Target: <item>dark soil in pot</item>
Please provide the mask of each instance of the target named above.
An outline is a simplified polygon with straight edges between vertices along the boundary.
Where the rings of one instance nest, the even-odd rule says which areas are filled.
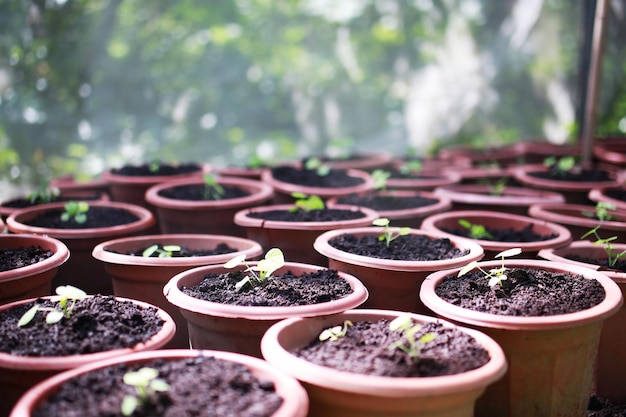
[[[180,250],[176,251],[170,251],[171,255],[167,257],[179,258],[182,257],[207,256],[218,255],[237,252],[237,249],[231,247],[224,243],[219,243],[214,249],[193,249],[179,245]],[[122,253],[126,255],[142,257],[145,250],[149,248],[149,246],[137,251]],[[149,257],[158,258],[160,253],[160,251],[156,251]],[[121,253],[119,252],[104,248],[106,251],[114,253]],[[163,251],[164,250],[162,245],[158,245],[158,248]]]
[[[560,181],[577,182],[610,182],[614,180],[608,171],[594,168],[588,169],[583,169],[567,171],[563,171],[551,168],[547,171],[533,172],[528,172],[528,176],[544,179]]]
[[[24,247],[0,249],[0,272],[19,268],[40,262],[54,255],[54,253],[49,250],[45,250],[39,246],[31,246],[29,247]]]
[[[134,166],[130,165],[124,166],[118,169],[112,169],[111,172],[116,175],[131,176],[168,176],[186,174],[201,171],[201,165],[193,163],[175,164],[169,164],[158,162]]]
[[[606,196],[616,200],[622,201],[626,201],[626,190],[617,188],[619,189],[607,189],[602,192],[606,195]]]
[[[245,197],[251,194],[245,190],[235,186],[221,186],[223,193],[217,193],[213,187],[202,184],[189,184],[187,185],[173,186],[173,187],[160,190],[158,193],[159,196],[171,199],[195,201],[217,201],[227,199],[240,198]]]
[[[276,180],[287,183],[311,187],[332,188],[339,188],[355,186],[365,183],[362,178],[355,177],[348,175],[347,171],[342,169],[330,169],[327,175],[318,175],[315,170],[300,169],[288,166],[276,167],[271,169],[272,175]]]
[[[350,210],[325,208],[318,210],[297,210],[293,211],[287,210],[275,210],[259,212],[251,212],[246,215],[249,217],[275,221],[298,222],[328,222],[352,220],[362,218],[366,216],[363,212],[356,210]]]
[[[346,335],[335,340],[322,342],[317,339],[307,346],[294,352],[295,355],[319,365],[347,372],[370,375],[396,377],[427,377],[457,374],[481,367],[489,361],[489,354],[473,337],[455,328],[444,327],[439,323],[428,322],[423,324],[419,331],[415,334],[415,340],[419,341],[422,336],[429,333],[436,335],[433,340],[415,346],[420,351],[416,361],[400,348],[389,348],[399,340],[404,340],[405,346],[409,342],[398,332],[389,330],[389,320],[381,320],[377,322],[357,322],[347,329]]]
[[[154,307],[144,308],[129,301],[117,300],[111,296],[94,296],[77,301],[69,317],[65,317],[57,324],[47,324],[45,320],[47,312],[38,311],[34,319],[24,327],[18,327],[17,323],[25,312],[33,306],[34,302],[29,303],[0,312],[0,351],[22,356],[62,356],[92,353],[134,346],[149,339],[159,331],[164,323]],[[36,301],[43,307],[58,308],[58,302],[44,299]]]
[[[218,303],[247,306],[285,306],[308,305],[326,302],[341,298],[353,292],[349,284],[344,280],[333,270],[322,269],[314,272],[297,275],[290,272],[275,276],[253,286],[247,283],[239,292],[234,286],[245,277],[244,271],[236,271],[225,274],[208,274],[198,285],[181,288],[182,292],[195,298]]]
[[[366,207],[380,211],[403,210],[429,206],[437,203],[439,200],[418,196],[404,196],[382,195],[371,194],[367,195],[351,195],[337,198],[337,203],[351,205]]]
[[[354,254],[376,258],[409,261],[429,261],[451,259],[463,256],[470,252],[467,250],[462,251],[455,247],[449,239],[445,238],[439,238],[435,239],[424,235],[405,235],[395,238],[388,247],[385,242],[378,239],[378,235],[368,235],[361,237],[357,237],[351,234],[347,233],[329,240],[329,244],[333,247],[342,251]]]
[[[32,417],[56,417],[79,416],[85,417],[122,416],[121,403],[126,395],[136,396],[134,387],[124,384],[123,379],[124,374],[129,371],[136,371],[143,367],[149,367],[158,370],[158,378],[163,379],[170,387],[168,391],[155,393],[148,403],[140,405],[132,415],[136,417],[178,417],[187,416],[238,417],[260,417],[271,416],[284,401],[275,391],[274,384],[270,381],[259,380],[243,365],[210,357],[198,356],[199,357],[174,360],[156,360],[132,366],[122,365],[113,366],[81,375],[65,383],[58,392],[54,394],[36,410]]]
[[[552,272],[541,269],[521,268],[507,268],[506,273],[507,279],[491,288],[488,284],[489,278],[477,269],[459,277],[453,275],[446,277],[435,290],[438,296],[450,303],[467,309],[499,315],[520,316],[546,316],[576,312],[588,309],[602,302],[605,297],[605,292],[600,283],[593,279],[587,279],[580,275],[563,272]]]
[[[626,274],[626,259],[620,259],[616,261],[614,265],[610,265],[608,258],[601,259],[597,258],[591,258],[580,256],[571,255],[567,255],[565,258],[576,261],[589,264],[602,266],[601,270],[611,270],[625,272]]]
[[[587,417],[626,417],[626,404],[616,405],[605,399],[599,397],[595,395],[592,395],[589,402],[587,414]]]
[[[28,225],[39,227],[57,229],[73,229],[102,228],[132,223],[138,221],[139,217],[128,211],[123,209],[112,207],[90,207],[86,214],[88,219],[83,223],[78,223],[72,218],[66,221],[60,219],[65,210],[61,209],[49,210],[27,222]]]
[[[59,202],[65,202],[73,200],[76,200],[76,197],[69,197],[61,195],[53,197],[48,201],[44,201],[40,199],[35,199],[34,201],[29,198],[18,198],[4,202],[2,206],[15,209],[32,207],[44,204]],[[94,193],[92,194],[85,194],[80,196],[80,199],[86,201],[92,201],[99,200],[102,196],[98,193]]]
[[[532,242],[543,241],[555,238],[557,234],[543,235],[538,234],[533,231],[533,225],[531,224],[521,229],[505,228],[492,228],[484,226],[488,235],[480,237],[481,240],[487,240],[497,242]],[[469,230],[464,228],[442,228],[445,232],[459,236],[471,238]]]

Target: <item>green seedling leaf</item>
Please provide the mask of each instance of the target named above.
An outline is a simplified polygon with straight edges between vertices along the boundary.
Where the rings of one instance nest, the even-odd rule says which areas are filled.
[[[478,262],[476,261],[472,261],[466,265],[459,271],[457,275],[458,277],[462,276],[466,274],[477,267]]]
[[[32,321],[36,314],[39,308],[39,305],[35,305],[28,310],[24,313],[24,314],[20,319],[17,324],[18,327],[22,327],[26,325]]]
[[[323,330],[318,337],[320,341],[335,341],[342,337],[346,335],[349,327],[353,326],[353,322],[346,320],[342,325],[336,326],[329,328]]]
[[[254,269],[261,273],[262,278],[269,278],[272,273],[284,265],[284,256],[281,250],[277,248],[271,248],[267,253],[264,259],[260,260],[257,265]]]
[[[133,414],[135,410],[140,404],[139,400],[135,397],[131,395],[126,395],[123,399],[121,406],[121,411],[124,416],[130,416]]]
[[[223,263],[224,268],[231,269],[245,262],[246,256],[245,254],[241,254],[232,258],[224,264]]]
[[[54,324],[59,322],[63,319],[64,315],[63,311],[58,311],[54,310],[56,311],[50,311],[46,316],[46,323],[50,324]]]
[[[494,258],[503,258],[508,257],[515,256],[522,253],[522,252],[521,248],[513,248],[501,252],[497,254]]]
[[[142,256],[145,257],[151,257],[158,249],[158,245],[156,244],[147,248],[142,252]]]

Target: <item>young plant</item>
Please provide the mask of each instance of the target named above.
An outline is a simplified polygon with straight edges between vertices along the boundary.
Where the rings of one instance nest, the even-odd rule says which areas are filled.
[[[400,166],[398,170],[401,174],[405,175],[409,175],[415,172],[420,172],[423,166],[423,162],[417,159],[414,159],[407,162]]]
[[[225,192],[224,188],[219,184],[216,178],[212,175],[207,173],[203,175],[204,188],[203,193],[203,200],[221,200]]]
[[[479,266],[477,261],[471,262],[459,271],[457,276],[462,276],[476,268],[480,270],[489,280],[488,284],[492,289],[497,285],[502,286],[502,282],[508,279],[506,273],[507,269],[504,265],[504,259],[507,257],[516,256],[523,251],[519,248],[512,248],[498,253],[495,258],[501,258],[501,266],[497,268],[493,268],[488,271],[486,271]]]
[[[508,181],[508,178],[504,177],[499,179],[493,183],[489,185],[489,194],[495,196],[499,196],[503,195],[505,189]]]
[[[340,325],[325,329],[319,334],[318,339],[323,342],[328,340],[331,341],[335,341],[342,337],[343,337],[347,334],[348,328],[353,326],[352,322],[348,320],[344,320],[343,325]]]
[[[319,158],[314,157],[306,160],[305,165],[305,170],[314,170],[318,176],[327,176],[330,172],[330,167],[323,164]]]
[[[161,246],[157,244],[155,244],[145,249],[142,253],[142,257],[151,257],[157,253],[159,258],[169,258],[173,257],[174,253],[181,251],[181,247],[177,245],[165,245]]]
[[[574,170],[577,165],[576,157],[572,156],[565,156],[558,158],[551,156],[544,159],[543,164],[551,170],[563,175]]]
[[[134,387],[137,395],[126,395],[123,399],[121,406],[121,411],[124,416],[128,416],[132,415],[138,406],[148,403],[153,396],[158,392],[167,392],[171,387],[162,379],[158,378],[158,370],[149,367],[145,367],[135,371],[129,371],[124,374],[123,381],[126,384]]]
[[[468,230],[468,234],[470,238],[475,239],[481,240],[488,239],[492,239],[492,236],[483,225],[479,224],[474,224],[465,219],[461,219],[457,222],[460,226]]]
[[[596,238],[595,245],[601,245],[605,251],[607,255],[607,260],[609,267],[613,268],[622,257],[626,256],[626,248],[623,252],[618,252],[611,243],[617,239],[617,236],[613,236],[608,238],[603,238],[599,235],[598,231],[601,225],[597,225],[596,227],[590,230],[583,235],[580,239],[584,239],[592,235]]]
[[[73,219],[76,223],[81,224],[85,223],[87,220],[87,213],[89,209],[89,203],[82,201],[69,201],[65,204],[64,209],[65,210],[61,215],[61,220],[65,222],[70,221],[68,220]]]
[[[42,203],[40,204],[48,203],[52,202],[59,196],[60,192],[58,188],[50,186],[48,181],[46,178],[42,178],[39,188],[28,195],[28,200],[31,204]]]
[[[69,318],[76,302],[84,299],[87,295],[84,291],[70,285],[56,287],[56,294],[60,296],[58,303],[59,304],[58,308],[41,307],[39,304],[36,304],[24,313],[16,325],[19,327],[23,327],[32,321],[38,311],[47,312],[46,319],[46,323],[53,324],[60,322],[65,317]]]
[[[271,248],[266,254],[264,258],[258,262],[256,266],[251,266],[245,261],[246,255],[244,254],[239,255],[231,259],[223,265],[225,268],[230,269],[242,264],[246,266],[246,273],[245,277],[236,283],[235,287],[237,291],[241,290],[248,283],[251,285],[259,284],[264,282],[271,277],[271,274],[284,265],[284,256],[282,251],[277,248]]]
[[[294,207],[289,210],[295,212],[299,210],[303,210],[307,212],[317,210],[322,210],[326,207],[323,199],[316,195],[307,196],[306,194],[299,192],[295,192],[290,195],[296,199]]]
[[[410,315],[406,314],[397,317],[389,323],[389,329],[392,331],[401,332],[404,337],[391,344],[388,348],[389,350],[399,349],[408,354],[413,361],[417,360],[421,351],[425,344],[435,339],[436,335],[433,333],[426,333],[416,340],[416,334],[421,330],[422,326],[418,324],[414,324]]]
[[[374,182],[374,188],[377,190],[382,190],[386,189],[388,179],[390,178],[391,174],[390,172],[380,169],[375,169],[371,174],[371,176]]]
[[[609,210],[616,210],[616,206],[614,204],[607,202],[601,201],[596,203],[594,211],[586,211],[586,210],[582,212],[583,215],[591,218],[595,218],[601,221],[609,221],[614,219],[616,217]]]
[[[378,218],[373,221],[372,225],[383,227],[382,234],[378,238],[379,241],[384,241],[389,248],[390,243],[397,238],[404,235],[408,235],[411,231],[411,228],[408,227],[394,228],[389,227],[390,221],[386,218]]]

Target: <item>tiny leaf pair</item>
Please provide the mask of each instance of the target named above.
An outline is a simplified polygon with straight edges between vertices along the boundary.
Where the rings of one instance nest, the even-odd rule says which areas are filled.
[[[239,291],[249,282],[252,286],[256,283],[262,283],[271,277],[271,274],[284,265],[284,256],[282,251],[277,248],[272,248],[266,253],[265,257],[254,266],[250,266],[245,262],[246,255],[244,254],[239,255],[231,259],[223,265],[226,269],[231,269],[243,263],[246,267],[247,275],[234,286]]]

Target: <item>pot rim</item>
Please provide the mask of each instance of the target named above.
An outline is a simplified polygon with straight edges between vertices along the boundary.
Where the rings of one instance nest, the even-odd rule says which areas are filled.
[[[538,204],[534,204],[529,207],[528,213],[532,217],[560,224],[569,224],[582,227],[593,228],[601,223],[601,229],[614,230],[626,230],[626,213],[618,212],[610,213],[623,220],[613,220],[601,221],[597,219],[583,216],[582,211],[594,212],[595,207],[591,205],[564,203],[542,203]]]
[[[435,195],[445,196],[456,203],[477,204],[475,205],[486,204],[497,206],[528,206],[532,204],[546,202],[564,203],[565,199],[562,194],[552,191],[510,186],[505,186],[503,195],[491,195],[487,192],[490,187],[486,185],[464,184],[454,184],[454,185],[438,187],[434,191]]]
[[[548,189],[553,189],[556,191],[562,190],[579,191],[588,191],[592,188],[600,186],[604,188],[609,187],[615,187],[621,185],[620,175],[616,168],[601,163],[595,165],[595,168],[606,171],[611,179],[608,181],[571,181],[548,179],[533,177],[530,173],[542,172],[546,172],[550,169],[542,164],[528,164],[512,168],[513,176],[516,180],[525,185],[535,186]]]
[[[48,236],[27,234],[4,234],[0,236],[0,249],[11,248],[23,246],[30,241],[34,241],[34,245],[45,245],[48,249],[53,251],[53,255],[39,262],[18,268],[0,272],[0,282],[6,282],[23,278],[23,277],[48,271],[52,269],[57,268],[68,260],[70,256],[69,250],[65,244],[59,240]],[[19,242],[15,245],[9,244],[11,242]]]
[[[196,163],[200,169],[190,172],[171,175],[149,176],[143,176],[123,175],[114,173],[112,169],[109,169],[103,172],[101,178],[107,183],[113,185],[145,186],[153,184],[157,184],[168,181],[197,176],[199,176],[205,173],[211,172],[212,168],[210,164],[204,163]]]
[[[348,176],[360,178],[364,181],[360,184],[343,187],[317,187],[305,186],[281,181],[274,178],[270,167],[262,170],[261,176],[261,180],[272,187],[279,192],[290,195],[294,192],[301,192],[308,195],[317,195],[322,198],[328,198],[341,195],[346,195],[354,193],[366,192],[374,189],[374,181],[369,173],[365,171],[354,169],[346,169],[344,170]]]

